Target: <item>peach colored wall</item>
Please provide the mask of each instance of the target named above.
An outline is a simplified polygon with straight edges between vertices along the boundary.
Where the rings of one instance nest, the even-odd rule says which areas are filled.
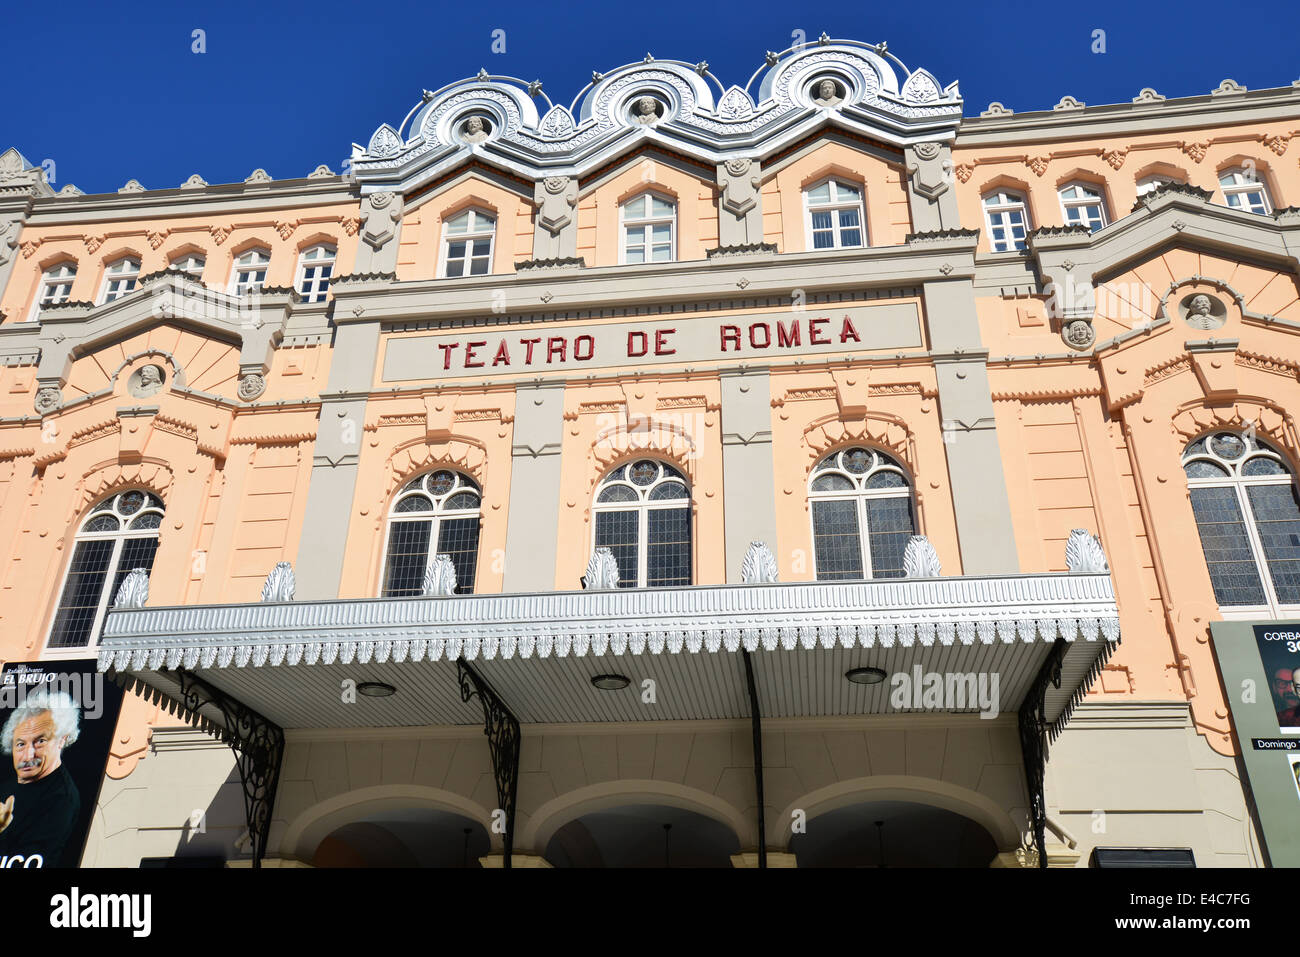
[[[513,273],[515,262],[532,258],[533,228],[531,199],[472,173],[420,198],[403,215],[397,266],[398,280],[434,279],[442,275],[443,227],[444,222],[472,207],[484,210],[496,217],[497,224],[493,247],[491,272],[496,273]]]
[[[863,188],[868,244],[874,246],[901,245],[911,230],[910,212],[901,163],[890,163],[876,156],[839,143],[825,143],[766,178],[763,184],[764,240],[777,244],[779,252],[798,252],[812,249],[805,220],[804,190],[830,175]]]
[[[257,245],[269,250],[271,255],[266,281],[267,286],[292,286],[296,283],[299,253],[308,246],[325,241],[339,250],[334,274],[350,273],[355,256],[358,223],[356,202],[244,216],[179,216],[106,223],[102,227],[26,226],[21,233],[21,252],[0,304],[8,322],[28,320],[44,270],[66,261],[76,262],[77,272],[69,298],[74,301],[99,301],[107,266],[128,254],[140,260],[142,276],[164,269],[174,260],[192,251],[206,256],[202,280],[208,287],[225,289],[230,280],[235,257]]]
[[[1128,215],[1137,199],[1137,180],[1155,174],[1172,175],[1187,184],[1214,192],[1213,202],[1224,203],[1218,176],[1227,168],[1250,163],[1267,187],[1274,210],[1300,203],[1300,170],[1287,152],[1288,141],[1296,133],[1292,123],[1280,122],[1249,126],[1230,126],[1181,132],[1039,142],[1019,147],[964,148],[959,144],[952,150],[960,219],[964,226],[981,228],[980,249],[990,250],[981,197],[996,188],[1009,188],[1027,195],[1032,228],[1064,224],[1057,189],[1075,179],[1102,185],[1108,208],[1108,223]]]

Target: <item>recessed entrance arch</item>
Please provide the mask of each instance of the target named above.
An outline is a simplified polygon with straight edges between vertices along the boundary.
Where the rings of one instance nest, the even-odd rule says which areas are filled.
[[[806,832],[792,835],[789,847],[801,867],[987,867],[998,851],[994,838],[981,824],[960,814],[931,805],[901,801],[863,801],[834,809],[807,821]]]
[[[634,804],[609,808],[585,814],[570,821],[556,830],[547,845],[544,856],[555,867],[731,867],[731,856],[740,850],[739,840],[729,827],[715,819],[693,811],[664,805]]]

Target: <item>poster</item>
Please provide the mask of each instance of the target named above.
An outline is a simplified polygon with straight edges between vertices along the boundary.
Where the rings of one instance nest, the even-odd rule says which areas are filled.
[[[93,660],[7,663],[0,676],[0,868],[78,867],[88,834],[123,698],[123,690],[96,671]]]
[[[1300,734],[1300,630],[1293,626],[1277,625],[1273,626],[1255,626],[1254,633],[1260,656],[1269,684],[1272,706],[1277,718],[1279,731],[1283,734]]]

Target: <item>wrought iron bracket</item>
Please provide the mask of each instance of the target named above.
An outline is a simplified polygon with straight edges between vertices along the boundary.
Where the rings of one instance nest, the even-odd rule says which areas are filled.
[[[284,731],[260,714],[184,669],[179,668],[174,671],[180,690],[179,703],[193,715],[199,716],[201,707],[212,705],[221,711],[224,727],[216,730],[216,735],[234,751],[242,784],[247,822],[253,848],[253,868],[259,868],[266,852],[273,809],[285,746]]]
[[[487,682],[462,657],[457,659],[458,681],[462,700],[467,703],[474,697],[478,698],[484,713],[484,732],[488,739],[499,805],[505,815],[503,868],[511,868],[519,773],[521,732],[518,720]]]
[[[1058,689],[1061,685],[1061,665],[1068,646],[1064,639],[1058,637],[1030,687],[1018,713],[1018,724],[1029,799],[1029,820],[1033,842],[1037,855],[1037,867],[1047,868],[1047,857],[1045,843],[1046,809],[1044,786],[1047,740],[1050,725],[1045,718],[1045,698],[1049,684]]]
[[[742,648],[741,652],[744,661],[750,706],[754,769],[756,790],[758,825],[758,867],[766,869],[767,863],[764,794],[764,779],[762,759],[762,747],[761,716],[755,682],[751,656],[747,649]]]

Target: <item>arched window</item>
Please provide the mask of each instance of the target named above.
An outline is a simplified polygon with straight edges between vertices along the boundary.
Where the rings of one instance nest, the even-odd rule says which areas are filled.
[[[47,647],[51,649],[89,648],[97,641],[104,618],[123,580],[129,572],[137,568],[151,569],[158,545],[165,504],[156,496],[141,489],[121,492],[98,504],[85,519],[78,530]]]
[[[425,574],[438,554],[447,554],[452,561],[457,577],[456,594],[470,594],[474,591],[479,539],[481,490],[473,480],[458,472],[440,470],[418,476],[407,483],[394,500],[389,516],[383,597],[422,595]]]
[[[619,587],[665,587],[691,584],[692,568],[690,495],[685,477],[671,465],[651,459],[643,459],[617,467],[606,476],[597,489],[593,506],[594,547],[609,547],[616,558],[620,573]]]
[[[1216,432],[1189,443],[1182,457],[1192,505],[1217,604],[1221,606],[1246,606],[1280,616],[1279,606],[1300,606],[1300,507],[1292,474],[1282,455],[1250,433]]]
[[[1234,168],[1221,173],[1219,182],[1223,192],[1226,204],[1230,207],[1261,214],[1270,214],[1271,208],[1266,187],[1253,169]]]
[[[230,290],[233,295],[240,296],[260,291],[265,282],[270,259],[270,251],[263,248],[255,247],[244,252],[235,259],[230,284]]]
[[[627,264],[638,264],[652,262],[670,262],[675,260],[675,222],[676,206],[669,199],[652,192],[644,192],[622,204],[621,212],[623,225],[623,262]]]
[[[900,463],[878,450],[855,447],[829,454],[818,463],[810,477],[809,489],[817,580],[903,577],[903,556],[909,537],[915,533],[911,485]]]
[[[336,257],[336,247],[322,244],[310,247],[301,253],[299,265],[299,279],[298,288],[304,302],[325,302]]]
[[[124,257],[109,265],[105,274],[104,286],[101,298],[103,304],[109,303],[130,293],[135,289],[140,273],[140,260],[130,257]]]
[[[178,256],[169,262],[169,268],[180,270],[188,277],[197,281],[201,281],[203,271],[206,264],[205,256],[201,253],[195,252],[188,252]]]
[[[77,270],[76,263],[65,262],[46,269],[42,279],[40,293],[29,318],[33,320],[37,319],[42,308],[68,301]]]
[[[806,211],[806,225],[810,249],[848,248],[864,246],[862,191],[860,187],[836,179],[828,179],[804,191]]]
[[[495,219],[489,214],[477,209],[468,209],[446,221],[444,227],[443,264],[442,276],[450,278],[490,274],[495,225]]]
[[[1081,182],[1069,183],[1060,189],[1059,193],[1065,225],[1085,225],[1092,233],[1108,225],[1105,204],[1100,187]]]
[[[1157,173],[1140,178],[1136,182],[1136,196],[1141,197],[1150,193],[1163,186],[1180,181],[1171,175]]]
[[[1026,249],[1026,231],[1028,227],[1028,217],[1024,195],[1007,190],[999,190],[985,195],[983,202],[992,251],[997,252]]]

